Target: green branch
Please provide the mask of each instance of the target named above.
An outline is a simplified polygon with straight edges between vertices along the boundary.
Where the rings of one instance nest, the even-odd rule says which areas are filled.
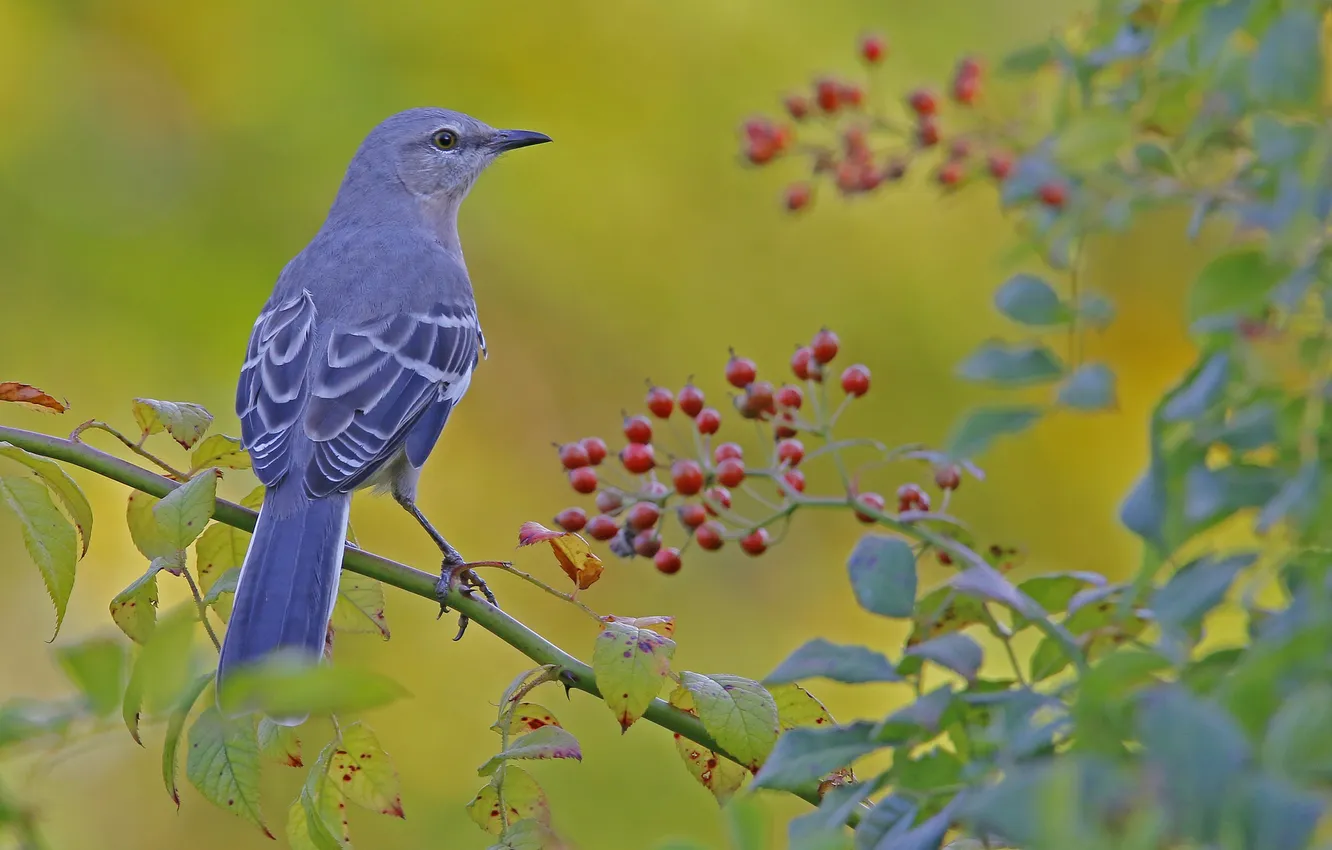
[[[592,668],[483,599],[466,596],[454,588],[447,597],[446,603],[538,664],[556,664],[563,672],[561,682],[601,699]],[[0,439],[36,454],[69,463],[161,499],[181,484],[79,442],[0,425]],[[344,568],[437,603],[435,590],[438,576],[350,546],[344,551]],[[697,717],[674,707],[658,697],[643,715],[645,719],[741,764],[716,742]],[[251,532],[257,520],[257,513],[232,502],[217,498],[213,517],[217,522]],[[816,784],[812,783],[794,793],[817,806],[821,798]]]

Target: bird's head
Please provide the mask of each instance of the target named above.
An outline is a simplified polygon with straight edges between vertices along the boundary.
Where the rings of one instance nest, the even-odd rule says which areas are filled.
[[[377,126],[363,142],[352,164],[352,171],[359,169],[373,172],[382,179],[397,180],[413,194],[424,200],[460,202],[482,171],[503,152],[551,141],[550,137],[533,131],[496,129],[466,114],[438,108],[417,108],[393,115]]]

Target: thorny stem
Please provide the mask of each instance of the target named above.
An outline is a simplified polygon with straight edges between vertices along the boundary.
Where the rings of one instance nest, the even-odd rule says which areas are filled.
[[[485,600],[471,597],[452,587],[444,601],[455,610],[464,615],[536,663],[554,665],[562,669],[561,683],[601,699],[592,668]],[[0,425],[0,438],[28,451],[51,459],[64,461],[159,498],[175,490],[181,484],[73,439],[64,439]],[[349,547],[344,552],[343,567],[361,575],[375,579],[437,604],[436,589],[438,574],[418,570],[359,548]],[[690,740],[742,765],[705,729],[700,719],[658,698],[645,710],[644,719]],[[258,514],[235,503],[219,499],[215,503],[213,520],[248,532],[253,530]],[[792,793],[817,806],[822,799],[817,782],[808,782]],[[847,822],[853,826],[860,821],[861,810],[853,811]]]
[[[198,612],[199,618],[216,649],[220,652],[221,648],[221,643],[209,620],[207,613],[208,609],[201,594],[198,586],[187,565],[182,570],[182,574],[188,583]]]
[[[97,430],[105,432],[115,437],[129,450],[151,462],[167,473],[170,477],[182,482],[190,479],[189,475],[174,468],[162,459],[142,448],[142,441],[137,442],[133,441],[116,429],[105,423],[97,420],[88,420],[77,427],[70,435],[69,440],[74,441],[80,441],[81,435],[88,430]]]

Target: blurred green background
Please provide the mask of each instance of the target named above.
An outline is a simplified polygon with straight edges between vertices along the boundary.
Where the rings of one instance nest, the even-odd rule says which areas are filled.
[[[363,3],[253,0],[169,5],[153,0],[0,0],[0,380],[24,380],[71,400],[63,418],[2,410],[4,424],[62,433],[94,415],[130,428],[131,396],[202,402],[233,435],[232,388],[251,322],[280,268],[317,229],[356,144],[380,118],[426,103],[467,111],[493,124],[547,131],[557,143],[508,157],[483,178],[463,210],[463,237],[491,353],[424,475],[422,506],[468,556],[515,558],[521,567],[555,576],[546,552],[512,550],[518,526],[572,503],[549,442],[593,433],[617,437],[620,409],[638,405],[645,375],[677,387],[692,373],[716,402],[728,345],[757,359],[768,377],[783,377],[790,348],[826,323],[842,334],[844,355],[872,367],[876,389],[845,418],[845,433],[941,443],[955,417],[986,394],[953,378],[954,363],[1000,327],[989,297],[1006,272],[996,261],[1016,240],[988,186],[940,199],[920,173],[901,187],[847,204],[826,195],[812,215],[790,218],[777,204],[783,183],[801,176],[794,162],[755,173],[737,163],[736,125],[821,71],[856,71],[855,40],[864,29],[884,30],[893,46],[882,89],[893,96],[923,81],[942,81],[964,51],[992,58],[1042,35],[1078,8],[1064,0],[873,3],[847,0],[687,0],[675,3],[539,2]],[[1120,372],[1120,410],[1095,417],[1063,416],[985,457],[988,480],[965,483],[953,505],[986,536],[1026,547],[1025,572],[1087,568],[1120,575],[1136,562],[1137,546],[1115,520],[1118,503],[1143,464],[1148,407],[1190,357],[1177,307],[1198,256],[1182,251],[1179,222],[1159,219],[1124,238],[1091,245],[1086,281],[1114,297],[1121,318],[1087,348]],[[677,668],[760,677],[809,636],[898,647],[903,631],[856,610],[842,564],[861,527],[841,516],[802,516],[786,542],[763,559],[691,555],[679,576],[660,577],[644,562],[615,562],[586,599],[604,613],[677,616]],[[360,636],[340,642],[340,658],[391,674],[415,696],[368,716],[403,775],[407,820],[353,814],[357,847],[481,848],[488,843],[462,810],[481,783],[473,770],[494,751],[493,702],[526,659],[477,627],[458,645],[428,603],[389,591],[390,643]],[[710,796],[684,773],[668,733],[642,722],[624,735],[597,701],[544,695],[585,746],[584,763],[538,763],[560,829],[585,850],[648,847],[666,836],[692,836],[720,846],[721,824]],[[140,750],[119,730],[36,776],[10,775],[40,808],[53,847],[268,847],[258,832],[186,790],[179,814],[161,789],[158,729]],[[68,688],[50,657],[51,609],[12,520],[0,516],[0,697],[57,695]],[[106,602],[144,569],[122,523],[125,489],[80,473],[100,516],[57,646],[112,629]],[[363,546],[432,570],[433,547],[394,505],[358,499],[352,519]],[[499,576],[492,583],[509,612],[586,658],[593,638],[585,620],[529,587]],[[880,715],[904,695],[892,688],[815,688],[840,720]],[[299,776],[273,769],[266,774],[267,816],[277,832]],[[879,490],[929,473],[914,467],[884,471]],[[804,803],[772,798],[773,831]],[[234,497],[253,485],[248,473],[232,473],[222,489]],[[833,481],[811,470],[811,489]]]

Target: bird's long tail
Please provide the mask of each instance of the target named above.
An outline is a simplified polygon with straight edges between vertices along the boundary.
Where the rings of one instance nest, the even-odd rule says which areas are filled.
[[[221,651],[218,674],[219,692],[228,675],[278,649],[293,650],[317,660],[322,654],[337,592],[350,506],[350,494],[337,494],[313,500],[299,499],[293,508],[284,498],[281,511],[273,504],[275,493],[271,493],[260,513],[240,574],[233,607]]]

